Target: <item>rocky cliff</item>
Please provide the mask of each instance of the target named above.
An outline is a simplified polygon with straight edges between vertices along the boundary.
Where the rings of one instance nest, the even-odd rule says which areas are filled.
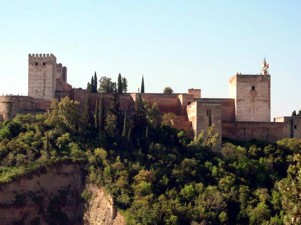
[[[114,206],[112,198],[102,189],[92,185],[86,185],[84,171],[80,165],[72,164],[61,164],[54,165],[46,169],[44,168],[30,175],[17,179],[10,183],[6,184],[0,186],[0,225],[17,224],[77,224],[75,225],[89,224],[93,225],[100,224],[111,225],[109,224],[120,225],[125,223],[123,218],[117,211]],[[88,193],[89,197],[87,202],[81,197],[82,193]]]

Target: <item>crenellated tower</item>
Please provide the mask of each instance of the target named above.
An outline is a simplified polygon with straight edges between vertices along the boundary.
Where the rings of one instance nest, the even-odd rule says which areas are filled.
[[[42,99],[47,100],[51,100],[56,96],[56,92],[70,90],[71,86],[67,82],[67,68],[56,62],[56,57],[52,54],[29,54],[28,59],[28,95],[34,98]]]

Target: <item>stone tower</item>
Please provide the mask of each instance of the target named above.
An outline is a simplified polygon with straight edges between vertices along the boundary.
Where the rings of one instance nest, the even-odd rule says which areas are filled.
[[[47,100],[52,100],[56,95],[56,91],[64,91],[67,84],[67,89],[69,89],[67,82],[67,68],[62,66],[62,64],[56,64],[56,57],[52,54],[29,54],[28,61],[28,94],[30,97]]]
[[[247,75],[237,74],[231,77],[229,81],[230,87],[230,97],[235,99],[235,115],[236,121],[242,121],[265,122],[270,122],[270,108],[271,104],[270,91],[270,76],[267,70],[268,69],[268,65],[264,59],[263,67],[261,75]]]

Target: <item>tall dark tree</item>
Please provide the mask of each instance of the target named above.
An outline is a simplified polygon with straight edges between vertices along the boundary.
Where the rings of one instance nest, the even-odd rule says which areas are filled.
[[[99,115],[99,109],[98,102],[97,100],[95,106],[94,121],[94,127],[97,129],[99,129],[99,118],[100,120]]]
[[[142,75],[141,88],[141,93],[145,93],[144,82],[144,77]]]
[[[124,77],[122,77],[122,91],[123,93],[127,93],[127,88],[128,84],[127,83],[127,79]]]
[[[99,129],[101,132],[104,131],[105,125],[105,117],[106,119],[105,110],[105,106],[103,96],[102,96],[100,100],[99,107]]]
[[[122,94],[123,92],[122,78],[120,72],[118,76],[117,86],[117,90],[118,94]]]
[[[94,91],[94,79],[92,75],[91,80],[91,88],[90,92],[93,93]]]
[[[145,103],[142,99],[141,95],[139,95],[135,103],[135,112],[133,120],[133,134],[132,134],[135,141],[139,147],[143,147],[145,140],[145,134],[147,125],[146,108]]]
[[[126,138],[127,128],[127,119],[126,110],[124,114],[124,119],[123,128],[122,137]]]
[[[91,92],[96,93],[97,93],[97,87],[98,83],[96,71],[95,70],[94,76],[94,80],[93,78],[94,82],[93,87],[93,91]]]
[[[119,94],[117,90],[116,84],[114,84],[114,92],[113,90],[111,105],[110,110],[112,113],[112,114],[116,116],[116,123],[117,135],[119,135],[122,131],[122,124],[123,126],[122,116],[120,108],[120,98]]]

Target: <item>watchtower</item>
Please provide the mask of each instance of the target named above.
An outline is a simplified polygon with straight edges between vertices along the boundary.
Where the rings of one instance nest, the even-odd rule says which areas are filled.
[[[56,57],[52,54],[29,54],[28,63],[28,95],[35,98],[47,100],[51,100],[55,97],[56,91],[61,91],[66,89],[64,84],[67,84],[67,68],[62,66],[62,64],[57,64]]]
[[[230,78],[229,82],[230,86],[230,97],[235,99],[235,117],[236,121],[243,121],[266,122],[270,122],[270,107],[271,103],[270,94],[270,75],[268,71],[269,66],[264,59],[262,69],[262,73],[259,75],[245,75],[238,73]]]

